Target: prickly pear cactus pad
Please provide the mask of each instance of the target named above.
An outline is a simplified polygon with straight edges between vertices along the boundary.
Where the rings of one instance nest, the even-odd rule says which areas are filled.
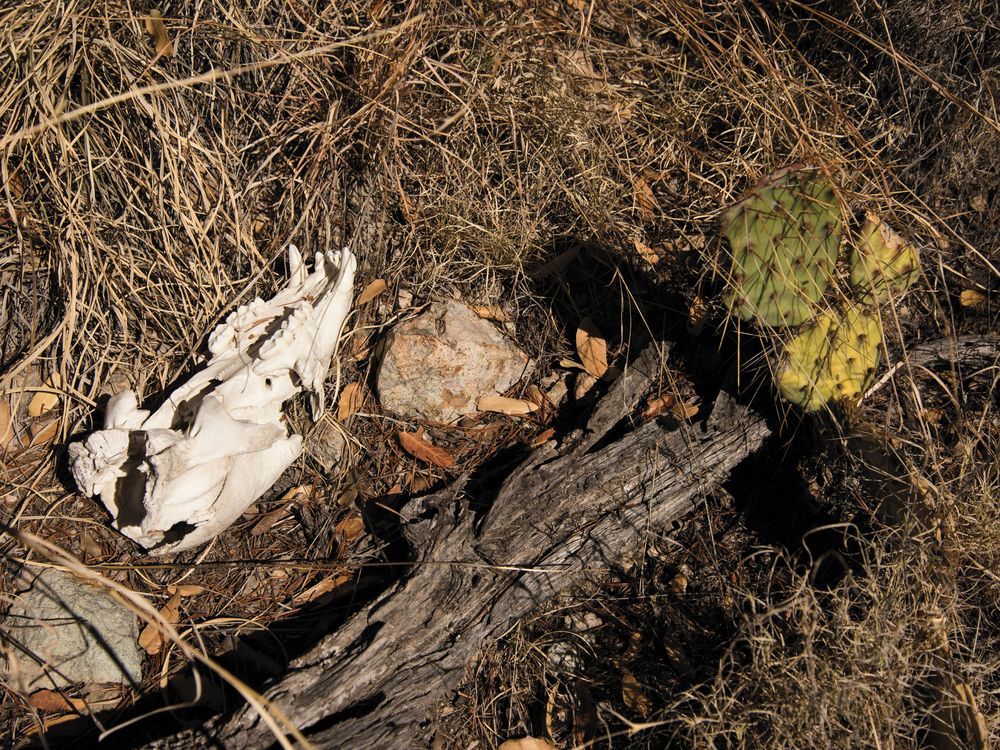
[[[832,184],[822,173],[811,169],[786,169],[777,173],[725,213],[724,230],[732,252],[732,264],[726,301],[730,310],[742,319],[773,327],[797,326],[815,316],[822,307],[820,301],[832,278],[838,254],[843,227],[843,209]]]
[[[834,398],[854,401],[860,398],[875,372],[879,362],[879,350],[882,338],[882,328],[878,317],[865,311],[861,306],[850,304],[839,321],[837,332],[830,354],[829,372]]]
[[[850,266],[850,282],[860,296],[870,301],[886,301],[906,291],[916,280],[919,274],[919,258],[915,247],[904,240],[874,214],[868,213],[855,246],[851,250],[849,262]]]
[[[791,340],[784,349],[776,374],[779,391],[785,399],[809,411],[818,410],[832,400],[856,401],[861,395],[877,368],[882,329],[878,318],[853,303],[842,313],[824,312],[815,319],[812,324]]]
[[[829,401],[833,394],[829,377],[825,374],[833,341],[836,334],[836,316],[831,313],[821,313],[812,324],[792,339],[785,347],[775,375],[780,394],[788,401],[810,411],[815,411]]]

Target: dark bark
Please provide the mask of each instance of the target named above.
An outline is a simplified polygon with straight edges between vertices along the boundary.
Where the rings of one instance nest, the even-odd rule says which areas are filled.
[[[437,708],[461,683],[471,660],[485,643],[502,635],[511,624],[574,582],[613,567],[642,543],[649,531],[682,517],[726,479],[732,469],[761,445],[770,432],[763,419],[721,393],[708,420],[692,424],[651,422],[632,424],[628,419],[661,372],[660,353],[651,346],[614,384],[595,409],[586,427],[565,438],[561,446],[543,445],[506,473],[492,490],[466,477],[444,490],[413,502],[403,512],[404,531],[416,560],[409,574],[298,660],[265,695],[318,747],[384,748],[428,745]],[[208,744],[236,749],[270,747],[276,739],[253,711],[245,707],[228,719],[154,744],[157,748],[196,747]]]

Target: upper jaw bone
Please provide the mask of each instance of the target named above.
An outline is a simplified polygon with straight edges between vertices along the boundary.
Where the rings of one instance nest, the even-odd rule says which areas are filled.
[[[117,529],[155,554],[179,552],[205,543],[226,529],[273,484],[301,453],[302,437],[290,434],[282,420],[284,403],[304,390],[309,393],[313,420],[321,417],[325,403],[324,382],[351,306],[357,260],[348,249],[317,255],[310,273],[297,247],[288,246],[289,279],[284,287],[268,300],[257,298],[237,308],[209,335],[209,358],[204,368],[176,388],[154,413],[139,409],[134,392],[124,391],[109,399],[104,428],[69,446],[71,469],[79,487],[87,494],[99,494]]]

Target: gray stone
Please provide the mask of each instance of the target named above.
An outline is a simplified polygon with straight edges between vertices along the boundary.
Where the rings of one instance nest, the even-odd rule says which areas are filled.
[[[448,301],[433,304],[416,318],[396,325],[388,334],[377,378],[377,388],[382,407],[401,416],[446,423],[476,412],[477,403],[483,396],[502,394],[524,376],[532,363],[529,357],[490,323],[460,302]]]
[[[3,640],[9,649],[7,667],[9,684],[31,691],[41,688],[61,687],[77,683],[89,684],[114,682],[138,684],[141,680],[141,655],[138,645],[137,617],[107,591],[81,581],[72,574],[54,569],[45,569],[30,581],[29,588],[17,596],[1,627]]]
[[[313,459],[327,472],[331,472],[338,466],[348,454],[348,443],[343,427],[334,422],[330,414],[326,414],[316,425],[305,442],[306,450]]]

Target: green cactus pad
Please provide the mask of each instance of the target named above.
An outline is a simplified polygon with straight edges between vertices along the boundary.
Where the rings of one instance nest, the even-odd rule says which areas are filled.
[[[919,257],[914,246],[904,240],[874,214],[869,213],[862,228],[856,245],[852,247],[849,260],[850,270],[850,283],[867,302],[886,301],[905,292],[916,280],[919,275]]]
[[[842,206],[830,181],[818,171],[809,169],[792,169],[779,172],[730,209],[724,217],[724,228],[733,256],[726,302],[732,312],[742,319],[773,327],[797,326],[815,316],[822,308],[820,301],[832,278],[843,228]]]
[[[781,397],[809,411],[818,410],[832,400],[857,401],[877,368],[882,331],[879,319],[853,303],[841,314],[826,312],[819,315],[810,326],[793,338],[785,347],[775,375]]]

